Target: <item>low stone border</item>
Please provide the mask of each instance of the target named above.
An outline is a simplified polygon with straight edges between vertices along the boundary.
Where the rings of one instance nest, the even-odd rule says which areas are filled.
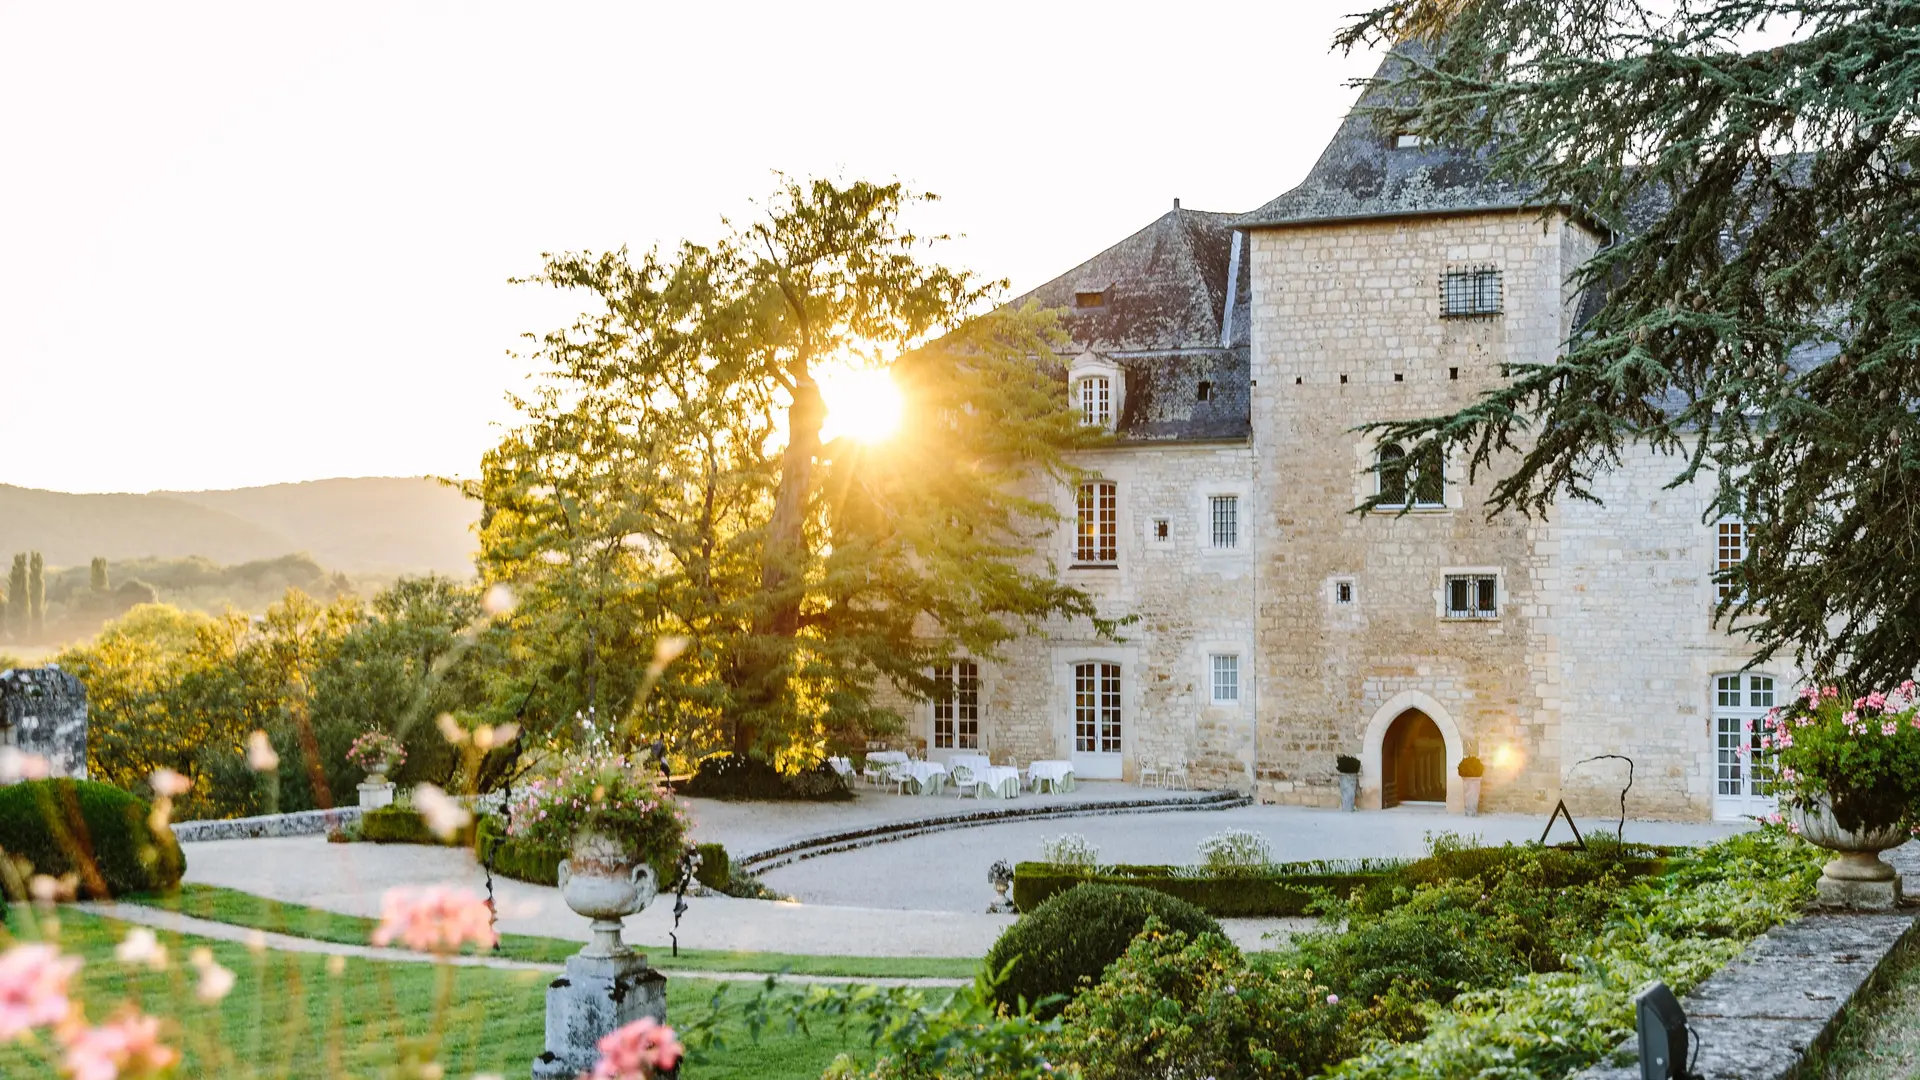
[[[1700,1042],[1696,1070],[1707,1080],[1785,1080],[1796,1075],[1810,1054],[1827,1046],[1841,1014],[1857,997],[1889,955],[1915,934],[1920,908],[1910,903],[1894,913],[1814,913],[1774,928],[1751,943],[1740,957],[1694,988],[1680,1003]],[[1612,1056],[1630,1065],[1598,1065],[1578,1075],[1577,1080],[1640,1080],[1636,1040],[1628,1039]],[[1920,889],[1920,844],[1910,843],[1885,855],[1912,888]]]
[[[191,821],[173,823],[171,827],[178,841],[182,843],[216,840],[284,837],[323,834],[359,821],[364,811],[358,805],[327,810],[315,810],[232,819]]]
[[[758,872],[775,869],[806,859],[942,831],[1016,821],[1199,810],[1223,810],[1251,805],[1251,797],[1235,792],[1199,792],[1192,795],[1169,798],[990,807],[939,816],[869,825],[802,837],[732,859],[733,866]]]

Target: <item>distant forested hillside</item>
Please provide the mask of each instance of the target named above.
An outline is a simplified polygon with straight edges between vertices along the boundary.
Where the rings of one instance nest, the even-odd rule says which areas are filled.
[[[49,567],[86,567],[94,556],[112,560],[202,558],[221,565],[258,562],[304,552],[325,569],[355,576],[434,572],[460,577],[471,576],[474,539],[469,527],[478,517],[478,507],[430,479],[418,478],[360,478],[329,480],[222,491],[82,495],[0,485],[0,553],[40,550]]]

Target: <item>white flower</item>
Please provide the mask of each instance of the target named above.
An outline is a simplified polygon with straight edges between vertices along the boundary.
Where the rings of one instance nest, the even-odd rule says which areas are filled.
[[[516,607],[517,601],[512,588],[505,583],[496,583],[485,591],[482,600],[483,610],[490,616],[499,617],[511,614]]]
[[[218,963],[210,961],[200,969],[200,980],[196,988],[196,995],[202,1002],[214,1003],[224,999],[233,989],[236,979],[234,972]]]
[[[162,767],[151,772],[149,780],[150,786],[157,796],[168,798],[184,794],[192,787],[192,780],[170,768]]]
[[[122,942],[115,947],[115,958],[122,963],[132,965],[144,965],[156,970],[164,970],[167,965],[167,953],[165,947],[159,943],[153,930],[145,927],[132,927]]]
[[[50,762],[42,755],[26,753],[11,745],[0,746],[0,785],[7,785],[20,782],[46,779],[50,773]]]
[[[413,803],[431,831],[442,840],[449,840],[472,820],[471,814],[454,799],[436,786],[428,783],[421,783],[414,788]]]
[[[247,756],[249,767],[257,772],[265,772],[277,769],[279,762],[279,757],[264,731],[256,730],[248,737]]]
[[[264,933],[256,929],[248,932],[243,939],[246,947],[249,951],[257,954],[262,953],[267,949],[267,940]]]

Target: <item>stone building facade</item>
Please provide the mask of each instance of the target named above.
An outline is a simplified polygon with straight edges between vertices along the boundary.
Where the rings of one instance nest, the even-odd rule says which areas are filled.
[[[1059,308],[1072,341],[1063,390],[1088,422],[1113,428],[1115,445],[1078,460],[1088,479],[1054,492],[1065,523],[1042,554],[1061,576],[1096,598],[1104,615],[1135,617],[1118,642],[1095,640],[1086,626],[1053,626],[991,663],[951,668],[953,691],[914,710],[914,725],[934,756],[974,749],[1013,759],[1071,757],[1083,776],[1129,777],[1182,764],[1196,785],[1245,789],[1267,802],[1336,805],[1335,755],[1359,756],[1363,808],[1428,801],[1461,810],[1460,758],[1482,758],[1486,809],[1546,813],[1563,796],[1577,813],[1615,812],[1631,759],[1630,814],[1678,818],[1739,817],[1771,808],[1750,770],[1745,725],[1797,679],[1792,670],[1749,671],[1742,641],[1713,626],[1714,568],[1740,555],[1740,524],[1702,520],[1711,494],[1701,486],[1667,489],[1676,461],[1640,453],[1596,484],[1605,504],[1564,503],[1545,519],[1485,513],[1491,481],[1449,461],[1415,471],[1400,511],[1353,512],[1378,490],[1380,443],[1358,425],[1451,412],[1495,384],[1504,364],[1551,361],[1596,302],[1568,282],[1605,239],[1584,217],[1492,180],[1477,160],[1405,133],[1379,132],[1356,110],[1301,185],[1247,215],[1208,214],[1179,208],[1020,300]]]
[[[85,779],[87,775],[87,734],[88,712],[86,689],[79,679],[51,664],[41,668],[0,670],[0,745],[47,758],[51,775]]]

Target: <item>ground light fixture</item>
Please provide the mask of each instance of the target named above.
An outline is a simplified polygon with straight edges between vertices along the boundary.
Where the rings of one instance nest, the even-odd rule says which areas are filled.
[[[1665,983],[1656,980],[1641,988],[1634,997],[1641,1074],[1642,1080],[1703,1080],[1691,1070],[1694,1062],[1688,1059],[1690,1029],[1684,1012],[1674,994]],[[1698,1048],[1696,1041],[1693,1048],[1696,1056]]]

